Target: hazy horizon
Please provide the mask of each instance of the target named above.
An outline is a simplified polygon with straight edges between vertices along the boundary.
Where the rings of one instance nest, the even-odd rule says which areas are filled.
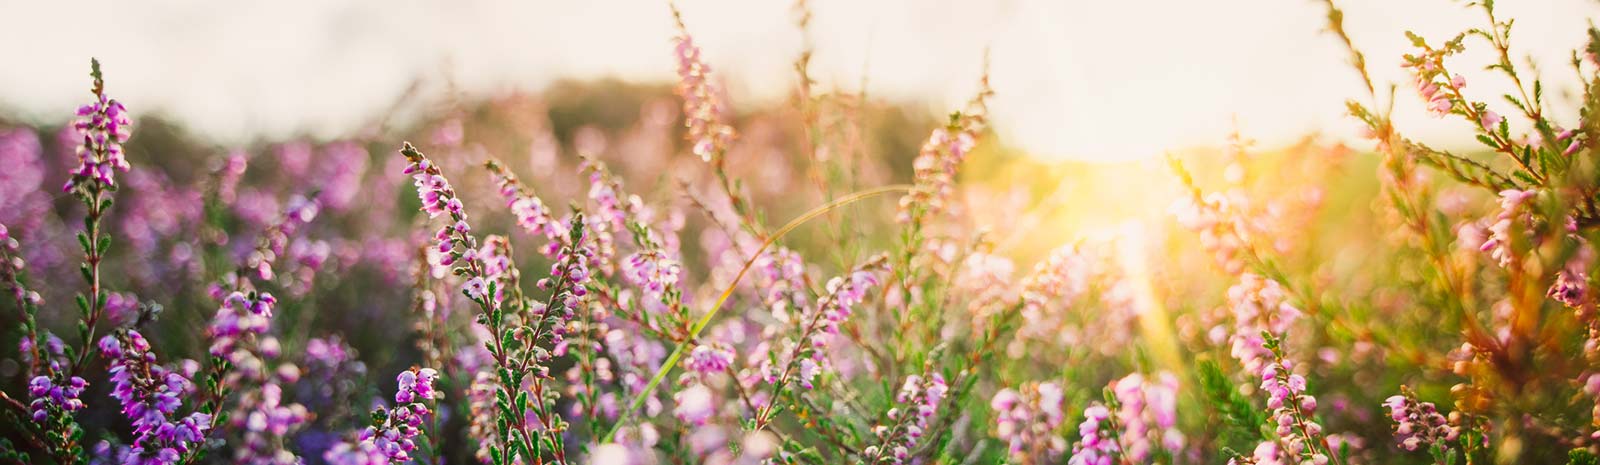
[[[675,35],[667,3],[467,1],[446,6],[365,2],[275,2],[269,5],[218,5],[167,1],[137,4],[90,2],[112,24],[81,25],[83,4],[0,2],[0,51],[14,60],[0,72],[0,112],[31,123],[60,123],[85,96],[81,80],[89,56],[99,57],[114,80],[110,92],[141,114],[166,114],[209,140],[228,146],[256,138],[280,139],[303,134],[326,138],[348,133],[392,106],[412,82],[422,79],[421,101],[437,99],[449,90],[479,98],[512,89],[537,90],[557,80],[615,78],[637,82],[669,82],[674,79],[670,39]],[[858,4],[814,0],[815,73],[824,87],[856,90],[865,70],[868,93],[895,100],[926,102],[929,113],[943,113],[972,93],[986,48],[991,50],[995,127],[1006,140],[1043,159],[1128,160],[1152,157],[1169,150],[1223,143],[1235,116],[1244,132],[1266,145],[1284,144],[1314,130],[1344,141],[1353,137],[1357,125],[1344,115],[1343,100],[1364,95],[1336,40],[1324,32],[1324,10],[1312,1],[1243,0],[1234,2],[1057,2],[1018,0],[971,5],[953,1],[890,0]],[[678,3],[693,36],[731,87],[736,108],[774,103],[794,84],[792,65],[802,42],[788,3],[687,0]],[[1484,22],[1479,13],[1447,0],[1405,2],[1343,1],[1348,31],[1367,54],[1375,79],[1402,84],[1396,120],[1407,132],[1471,147],[1469,130],[1428,118],[1409,94],[1399,56],[1408,50],[1403,24],[1436,42]],[[1517,50],[1535,52],[1554,100],[1576,82],[1566,64],[1567,52],[1583,44],[1583,22],[1600,10],[1600,3],[1576,0],[1502,3],[1502,15],[1517,19]],[[1473,98],[1498,104],[1504,80],[1485,72],[1473,72],[1468,90]],[[1481,45],[1459,59],[1468,65],[1486,61]]]

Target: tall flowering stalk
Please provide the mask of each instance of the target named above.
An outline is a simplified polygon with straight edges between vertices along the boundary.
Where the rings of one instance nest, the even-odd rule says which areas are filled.
[[[722,91],[711,75],[711,67],[703,59],[701,50],[688,32],[680,14],[674,6],[673,12],[679,35],[674,40],[679,84],[676,91],[683,100],[683,114],[687,130],[686,137],[690,143],[694,154],[720,167],[724,163],[723,156],[729,144],[735,136],[735,131],[725,120],[728,110]]]
[[[378,408],[373,411],[371,417],[372,424],[365,429],[360,436],[360,450],[374,450],[382,454],[389,464],[402,464],[413,460],[412,452],[417,448],[416,441],[428,439],[424,435],[424,425],[434,414],[432,404],[443,397],[443,393],[433,385],[438,376],[437,370],[429,368],[420,369],[413,367],[397,375],[398,388],[394,397],[395,405],[392,409]]]
[[[17,405],[19,412],[15,412],[15,421],[22,422],[25,417],[41,428],[36,439],[43,439],[48,450],[59,462],[82,454],[77,438],[82,434],[81,428],[73,418],[74,413],[86,407],[80,396],[88,384],[82,377],[67,375],[60,359],[41,347],[41,336],[52,339],[56,336],[40,331],[37,320],[37,312],[42,300],[38,292],[28,288],[25,269],[26,263],[22,257],[20,244],[5,225],[0,225],[0,278],[21,314],[20,329],[23,337],[17,348],[27,363],[28,385],[28,401],[25,409]]]
[[[130,170],[122,145],[131,136],[132,124],[129,114],[121,103],[107,96],[99,62],[91,59],[92,88],[96,101],[79,108],[73,126],[81,141],[76,151],[79,166],[71,171],[71,176],[62,189],[74,195],[86,206],[85,230],[78,235],[78,241],[84,253],[83,274],[89,287],[86,293],[78,295],[77,302],[83,320],[78,330],[83,346],[68,371],[74,375],[80,374],[96,349],[93,343],[97,327],[103,317],[108,295],[103,288],[100,266],[110,245],[110,236],[102,230],[102,220],[113,203],[112,194],[116,189],[115,172]]]
[[[1461,434],[1461,427],[1451,424],[1447,417],[1439,412],[1433,403],[1419,401],[1409,389],[1402,385],[1401,394],[1387,398],[1382,405],[1389,411],[1390,418],[1394,423],[1394,433],[1395,439],[1401,448],[1408,451],[1415,451],[1421,448],[1426,448],[1437,463],[1441,465],[1453,462],[1453,451],[1449,443],[1457,440]]]
[[[886,412],[886,421],[873,428],[873,433],[879,443],[863,450],[863,461],[868,464],[900,464],[909,463],[915,450],[929,433],[927,430],[949,390],[942,373],[931,372],[923,375],[911,375],[906,378],[895,398],[894,406]]]
[[[1058,431],[1065,418],[1062,404],[1064,397],[1063,389],[1057,383],[1046,382],[1025,385],[1017,389],[1006,388],[996,393],[989,404],[996,418],[996,436],[1006,444],[1011,461],[1024,465],[1055,463],[1068,447],[1062,434]]]
[[[918,266],[917,258],[925,254],[924,248],[927,243],[927,225],[930,219],[945,211],[952,193],[958,168],[973,149],[988,123],[987,102],[993,94],[989,81],[987,59],[979,84],[979,90],[962,111],[953,112],[945,126],[934,130],[922,145],[913,163],[913,182],[909,191],[899,199],[896,221],[904,225],[900,235],[900,249],[894,258],[893,266],[895,274],[890,281],[902,300],[908,303],[917,300],[913,293],[918,284],[926,278],[924,267]],[[910,332],[911,322],[920,317],[928,317],[934,309],[909,307],[897,313],[895,343],[896,358],[901,358],[902,339]]]
[[[1260,387],[1267,395],[1268,422],[1273,428],[1273,435],[1261,443],[1249,457],[1235,454],[1229,464],[1260,464],[1299,463],[1317,465],[1332,463],[1339,465],[1345,463],[1344,457],[1333,448],[1321,425],[1314,419],[1318,406],[1317,399],[1306,392],[1308,385],[1305,376],[1291,372],[1291,365],[1285,360],[1281,338],[1268,332],[1262,332],[1263,346],[1272,356],[1259,370]]]
[[[160,365],[146,340],[136,329],[123,329],[102,339],[98,347],[111,361],[112,397],[120,401],[122,414],[132,423],[134,440],[122,459],[123,463],[135,465],[170,465],[180,463],[203,443],[213,422],[212,415],[198,411],[183,415],[178,414],[184,399],[194,393],[194,386],[190,379],[192,368],[182,372]]]
[[[771,387],[769,398],[776,398],[791,391],[794,383],[805,389],[813,389],[815,380],[826,370],[825,352],[843,324],[866,297],[866,292],[878,285],[880,273],[887,268],[887,255],[878,255],[858,266],[845,276],[835,277],[826,286],[827,292],[812,309],[799,316],[792,339],[785,341],[779,352],[785,355],[773,354],[762,368],[763,378]],[[778,402],[770,402],[757,411],[755,417],[756,430],[763,428],[772,421]]]
[[[399,151],[409,161],[404,173],[412,176],[424,211],[432,218],[444,216],[451,221],[434,235],[435,248],[445,256],[441,264],[453,267],[452,273],[467,278],[461,292],[481,310],[475,320],[489,330],[492,340],[485,346],[496,364],[497,446],[489,451],[491,462],[498,465],[541,460],[547,452],[558,463],[567,464],[563,433],[567,425],[553,407],[558,391],[545,387],[550,378],[547,362],[554,356],[549,347],[561,345],[570,322],[587,290],[584,284],[589,278],[590,252],[584,248],[584,222],[581,214],[574,214],[567,242],[556,255],[550,278],[540,280],[537,285],[550,293],[546,302],[505,304],[474,237],[463,204],[436,164],[408,142]]]

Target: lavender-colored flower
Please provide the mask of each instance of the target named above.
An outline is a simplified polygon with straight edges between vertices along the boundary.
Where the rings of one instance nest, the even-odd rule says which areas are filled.
[[[731,366],[734,360],[734,350],[725,343],[716,342],[697,345],[691,352],[684,366],[692,371],[704,374],[718,373],[724,371]]]
[[[626,257],[623,268],[623,277],[633,284],[641,288],[654,299],[659,299],[662,293],[677,286],[682,268],[677,261],[667,257],[660,250],[645,250]]]
[[[1121,442],[1129,459],[1136,463],[1146,463],[1157,450],[1165,451],[1169,456],[1177,456],[1182,450],[1185,440],[1184,435],[1176,428],[1178,378],[1171,373],[1163,372],[1158,375],[1156,380],[1150,380],[1137,373],[1129,375],[1113,383],[1111,389],[1116,399],[1116,417],[1122,429],[1120,433]]]
[[[1274,280],[1251,273],[1240,275],[1240,282],[1227,290],[1229,306],[1234,318],[1234,330],[1230,337],[1231,355],[1240,361],[1247,372],[1260,373],[1267,362],[1271,360],[1272,352],[1263,346],[1262,332],[1283,336],[1301,316],[1301,311],[1289,303],[1286,291]]]
[[[1460,432],[1459,428],[1450,424],[1445,416],[1437,411],[1433,403],[1419,401],[1407,390],[1402,387],[1402,394],[1388,397],[1383,404],[1389,411],[1391,420],[1395,422],[1394,431],[1396,440],[1400,447],[1408,451],[1412,451],[1437,445],[1445,447],[1444,443],[1457,440]]]
[[[702,426],[715,415],[716,400],[713,392],[703,384],[694,383],[689,386],[673,394],[674,403],[673,414],[679,420],[694,426]]]
[[[1118,443],[1117,432],[1110,428],[1111,411],[1103,405],[1095,403],[1085,409],[1084,414],[1085,418],[1079,426],[1080,441],[1074,445],[1074,450],[1068,461],[1068,465],[1111,465],[1116,458],[1122,454]]]
[[[886,413],[887,421],[874,427],[873,432],[879,443],[863,450],[863,461],[869,464],[902,464],[910,462],[912,452],[925,438],[930,423],[936,415],[949,389],[943,376],[936,372],[925,375],[911,375],[906,378],[895,398],[895,406]]]
[[[1534,190],[1519,190],[1509,189],[1500,192],[1500,203],[1501,209],[1494,221],[1488,228],[1490,235],[1480,247],[1480,250],[1490,252],[1492,257],[1503,267],[1508,266],[1514,258],[1514,253],[1510,247],[1514,232],[1511,228],[1527,228],[1531,221],[1529,206],[1530,202],[1539,192]]]
[[[143,465],[168,465],[176,463],[204,440],[212,422],[210,415],[199,412],[180,417],[178,411],[184,398],[193,394],[194,387],[191,381],[182,374],[157,364],[148,342],[139,332],[129,329],[107,336],[100,341],[100,349],[111,361],[110,369],[112,388],[111,396],[120,402],[123,415],[132,421],[135,439],[129,451],[131,463]]]
[[[244,416],[232,418],[235,426],[242,426],[244,444],[235,451],[234,463],[257,465],[297,465],[302,463],[300,457],[284,448],[284,439],[291,433],[309,421],[309,413],[303,405],[292,403],[285,405],[282,400],[282,389],[275,383],[264,384],[259,391],[248,393],[243,400],[243,411],[247,412]]]
[[[678,25],[680,34],[676,38],[675,55],[679,77],[678,94],[684,100],[683,107],[685,125],[688,129],[686,136],[694,153],[710,163],[715,158],[720,164],[720,158],[735,136],[735,130],[725,122],[726,105],[723,101],[724,96],[719,87],[711,78],[711,68],[703,59],[702,53],[680,19]]]
[[[96,190],[115,187],[115,171],[127,171],[131,167],[125,157],[122,145],[131,136],[132,126],[130,115],[122,104],[104,94],[104,84],[100,74],[98,61],[93,63],[94,91],[96,101],[81,107],[77,110],[77,118],[72,125],[81,141],[77,151],[79,166],[71,172],[72,176],[62,188],[69,193],[85,183],[94,183]]]
[[[1065,419],[1062,404],[1064,394],[1059,385],[1047,382],[1025,385],[1018,390],[1007,388],[996,393],[990,404],[996,415],[996,436],[1007,444],[1011,459],[1021,463],[1050,463],[1066,451],[1067,443],[1056,431]]]
[[[803,388],[812,389],[815,378],[824,371],[825,353],[833,338],[839,334],[840,327],[854,311],[855,307],[864,301],[867,292],[879,284],[878,273],[886,269],[887,255],[878,255],[859,266],[846,275],[831,279],[825,287],[826,293],[817,303],[815,307],[801,316],[800,339],[786,342],[790,348],[790,357],[780,362],[786,365],[773,366],[770,359],[764,362],[764,378],[767,382],[782,384],[792,380],[797,381]]]
[[[923,145],[913,163],[915,184],[911,192],[900,199],[897,221],[904,223],[919,223],[924,216],[942,211],[946,208],[945,204],[952,194],[957,168],[976,145],[977,136],[975,132],[956,127],[935,129]]]
[[[208,329],[211,342],[210,351],[212,355],[224,358],[236,366],[248,366],[258,364],[251,362],[256,356],[240,346],[240,340],[251,340],[265,333],[269,327],[276,300],[270,293],[247,293],[235,291],[222,298],[222,304],[217,311]]]
[[[61,412],[73,412],[83,409],[86,404],[79,398],[88,383],[81,377],[72,376],[65,382],[58,383],[47,376],[39,375],[31,379],[28,390],[31,401],[30,406],[31,416],[35,422],[43,422],[54,414]]]
[[[388,463],[403,463],[411,460],[410,452],[415,449],[414,440],[422,434],[422,425],[432,413],[429,404],[442,397],[442,393],[434,388],[433,384],[438,375],[436,370],[412,368],[397,375],[398,390],[394,398],[396,404],[393,409],[385,410],[381,408],[374,412],[374,423],[361,434],[362,449],[372,448],[380,452],[388,459]]]

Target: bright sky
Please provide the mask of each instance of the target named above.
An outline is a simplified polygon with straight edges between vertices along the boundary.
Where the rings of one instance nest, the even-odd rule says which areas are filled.
[[[453,81],[459,90],[484,95],[512,88],[537,89],[554,78],[614,76],[639,80],[673,80],[670,15],[664,2],[627,0],[402,2],[299,0],[268,2],[40,2],[0,0],[0,111],[35,122],[61,122],[85,98],[88,56],[99,56],[107,70],[110,92],[137,113],[169,113],[222,144],[307,133],[320,137],[338,136],[388,107],[416,77]],[[1312,0],[994,0],[814,0],[817,74],[825,84],[853,90],[866,70],[869,92],[878,96],[925,99],[931,112],[945,113],[972,93],[985,46],[993,49],[994,121],[1004,137],[1041,157],[1120,161],[1155,156],[1170,148],[1222,144],[1235,116],[1247,134],[1267,144],[1286,142],[1312,130],[1348,138],[1356,126],[1343,115],[1343,101],[1362,93],[1341,49],[1323,30],[1324,9]],[[686,20],[715,68],[729,76],[737,104],[778,99],[793,82],[791,65],[800,44],[787,1],[679,0]],[[1409,28],[1437,41],[1484,22],[1481,14],[1448,0],[1345,0],[1346,24],[1380,81],[1406,82],[1398,57],[1409,48],[1402,32]],[[1501,15],[1518,18],[1514,43],[1541,63],[1554,99],[1577,82],[1566,64],[1568,51],[1582,45],[1586,25],[1600,10],[1593,0],[1502,0]],[[1399,123],[1412,133],[1460,147],[1470,141],[1463,126],[1441,124],[1425,117],[1409,89],[1402,88]],[[1506,88],[1502,78],[1469,76],[1469,95],[1485,101]],[[1463,69],[1479,69],[1487,55],[1463,57]]]

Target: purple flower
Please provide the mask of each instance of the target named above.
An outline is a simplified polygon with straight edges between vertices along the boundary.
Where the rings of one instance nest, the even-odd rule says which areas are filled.
[[[416,448],[414,440],[422,434],[422,425],[431,414],[429,403],[441,397],[442,393],[432,387],[438,373],[432,368],[422,369],[412,368],[397,375],[398,390],[395,396],[396,406],[391,410],[379,409],[374,415],[375,422],[361,434],[360,450],[376,450],[388,459],[388,463],[403,463],[411,460],[410,452]],[[341,453],[351,452],[347,449]]]
[[[680,36],[676,37],[675,56],[678,66],[679,84],[676,91],[683,100],[683,112],[687,129],[686,138],[692,147],[692,151],[706,161],[712,161],[714,157],[720,157],[735,136],[735,130],[725,122],[726,105],[723,101],[724,96],[717,84],[711,80],[711,67],[704,62],[701,51],[680,20],[679,25]]]
[[[867,463],[879,463],[902,464],[910,462],[910,452],[925,440],[930,424],[938,412],[949,389],[943,376],[936,372],[923,375],[911,375],[906,378],[896,396],[894,406],[886,414],[887,421],[874,427],[873,431],[879,443],[862,450]]]
[[[710,343],[698,345],[692,350],[685,365],[689,370],[703,374],[710,374],[725,371],[734,361],[734,350],[725,343],[717,342]]]
[[[88,383],[83,378],[75,376],[71,377],[64,383],[55,382],[49,377],[41,375],[33,377],[29,383],[30,409],[32,418],[36,422],[43,422],[52,415],[64,412],[73,412],[83,409],[86,405],[79,398]]]
[[[196,412],[181,417],[178,412],[183,399],[194,394],[194,387],[188,378],[157,363],[148,343],[139,332],[129,329],[108,336],[100,342],[103,349],[116,344],[116,349],[105,351],[110,360],[111,396],[119,401],[123,415],[132,422],[135,439],[129,452],[135,459],[133,463],[166,465],[176,463],[181,455],[187,453],[204,440],[212,422],[211,415]]]
[[[1390,417],[1394,424],[1395,438],[1400,447],[1408,451],[1413,451],[1438,444],[1442,447],[1447,447],[1442,443],[1456,440],[1460,432],[1459,428],[1449,424],[1447,418],[1438,412],[1433,403],[1420,402],[1411,395],[1410,391],[1402,387],[1402,394],[1389,397],[1383,404],[1390,412]]]

